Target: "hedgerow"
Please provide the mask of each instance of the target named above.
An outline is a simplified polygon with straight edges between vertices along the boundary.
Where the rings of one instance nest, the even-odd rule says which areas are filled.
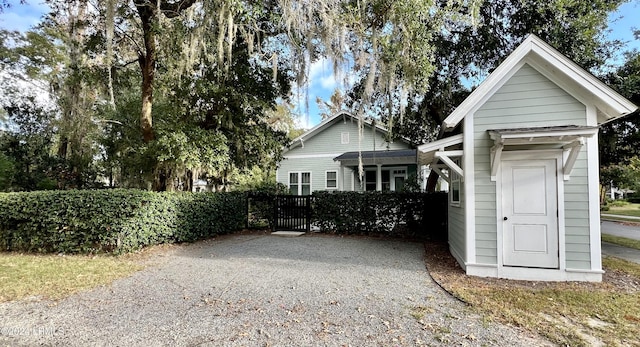
[[[313,204],[312,219],[315,225],[319,226],[322,231],[341,234],[376,235],[413,237],[446,238],[447,222],[447,193],[418,193],[378,192],[313,192]]]
[[[0,194],[0,249],[14,251],[70,253],[85,253],[104,252],[123,253],[139,249],[146,246],[165,243],[188,242],[238,230],[246,224],[246,196],[241,193],[163,193],[126,189],[90,190],[42,191]]]

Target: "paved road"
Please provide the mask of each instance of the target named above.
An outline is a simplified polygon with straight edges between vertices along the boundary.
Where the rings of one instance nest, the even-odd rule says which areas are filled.
[[[213,240],[180,247],[161,263],[107,286],[73,296],[57,303],[36,300],[0,304],[0,345],[92,346],[97,345],[132,346],[413,346],[483,346],[550,345],[547,341],[515,327],[506,326],[483,318],[439,288],[425,270],[423,244],[365,238],[306,236],[293,238],[253,235],[230,235]]]
[[[625,247],[610,243],[602,242],[601,245],[602,252],[603,254],[621,258],[628,261],[640,264],[640,251],[632,248]]]
[[[636,226],[632,225],[608,221],[601,221],[601,233],[633,239],[640,240],[640,226]],[[640,250],[620,246],[602,241],[601,246],[603,254],[617,257],[640,264]]]
[[[622,218],[630,220],[633,220],[640,221],[640,217],[634,216],[626,216],[613,214],[601,213],[601,217],[603,217]]]
[[[638,240],[640,240],[640,226],[637,226],[609,221],[601,221],[601,233],[606,234]]]

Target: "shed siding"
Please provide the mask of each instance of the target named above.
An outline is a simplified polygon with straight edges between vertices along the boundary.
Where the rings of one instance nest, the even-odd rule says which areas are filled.
[[[463,258],[464,261],[468,261],[466,253],[466,243],[465,212],[464,203],[465,197],[464,182],[461,182],[460,193],[460,206],[453,206],[449,205],[448,212],[448,240],[451,250]],[[449,191],[449,203],[451,200],[451,191]]]
[[[590,256],[590,242],[589,211],[587,155],[587,148],[584,146],[577,159],[571,174],[570,180],[564,181],[565,215],[565,236],[566,258],[566,267],[570,269],[591,269]]]
[[[474,115],[475,204],[476,222],[476,259],[477,263],[497,264],[496,189],[495,182],[490,181],[490,148],[494,145],[486,130],[493,129],[571,125],[586,125],[586,107],[562,89],[531,67],[526,64],[495,93]],[[586,145],[577,159],[569,181],[564,182],[566,209],[566,255],[568,268],[588,269],[590,265],[589,260],[588,191]]]

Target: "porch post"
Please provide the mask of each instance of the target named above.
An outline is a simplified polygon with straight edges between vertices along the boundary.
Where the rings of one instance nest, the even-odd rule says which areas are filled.
[[[351,191],[355,191],[356,190],[355,186],[356,178],[355,174],[355,170],[350,170],[351,172]]]
[[[344,181],[344,166],[340,163],[337,180],[338,182],[338,191],[344,191],[345,186]]]
[[[381,170],[382,164],[377,164],[377,169],[376,186],[376,190],[378,191],[382,191],[382,181],[381,183],[382,177]]]

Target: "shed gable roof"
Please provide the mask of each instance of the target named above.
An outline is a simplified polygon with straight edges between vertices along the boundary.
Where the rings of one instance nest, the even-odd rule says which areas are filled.
[[[509,80],[522,65],[528,64],[577,99],[584,103],[588,101],[596,106],[598,113],[598,125],[633,112],[637,109],[635,105],[623,97],[594,76],[536,36],[531,34],[486,78],[443,122],[443,127],[448,130],[455,128],[467,115],[471,115],[483,105],[495,92]]]

